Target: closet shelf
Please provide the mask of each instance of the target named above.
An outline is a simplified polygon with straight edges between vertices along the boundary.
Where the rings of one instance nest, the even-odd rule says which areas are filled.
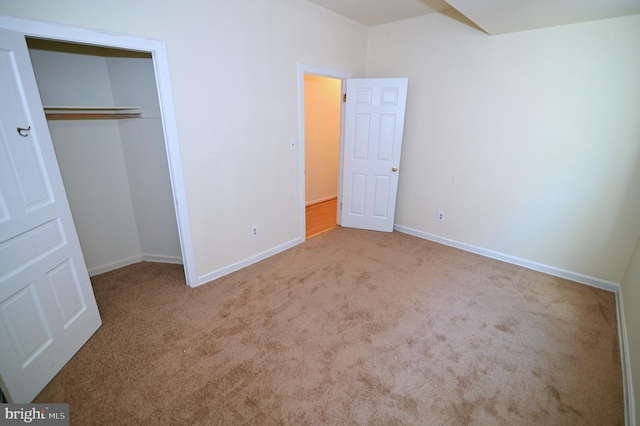
[[[78,120],[85,119],[89,120],[102,119],[119,119],[142,118],[142,107],[138,106],[107,106],[103,107],[99,106],[44,106],[45,115],[48,120]]]

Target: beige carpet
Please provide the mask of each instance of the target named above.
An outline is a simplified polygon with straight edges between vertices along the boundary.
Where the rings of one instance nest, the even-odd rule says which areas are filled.
[[[614,294],[482,257],[395,232],[390,234],[335,228],[285,252],[194,290],[186,287],[180,266],[144,262],[92,278],[104,325],[38,397],[37,402],[70,402],[71,425],[203,424],[372,425],[623,425],[623,399]]]

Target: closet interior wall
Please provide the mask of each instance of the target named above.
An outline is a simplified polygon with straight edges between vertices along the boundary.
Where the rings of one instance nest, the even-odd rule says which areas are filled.
[[[48,106],[65,107],[102,107],[137,106],[142,113],[139,118],[119,119],[76,119],[72,117],[47,120],[89,274],[93,275],[143,260],[178,263],[182,260],[153,64],[151,54],[28,38],[29,51],[45,112]]]

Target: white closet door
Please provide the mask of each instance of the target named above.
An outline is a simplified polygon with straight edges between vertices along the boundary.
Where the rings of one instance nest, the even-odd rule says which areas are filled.
[[[0,29],[0,155],[0,376],[4,391],[11,402],[23,403],[32,401],[37,395],[100,326],[101,322],[69,207],[42,107],[25,40],[23,35]]]

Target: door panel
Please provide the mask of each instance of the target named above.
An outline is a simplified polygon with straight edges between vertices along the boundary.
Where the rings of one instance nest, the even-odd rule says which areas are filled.
[[[35,81],[24,36],[0,29],[0,155],[0,383],[6,396],[13,402],[30,402],[71,358],[98,328],[101,322],[69,207]]]
[[[389,208],[389,197],[388,195],[391,189],[391,180],[389,176],[381,176],[379,175],[375,177],[375,182],[374,203],[372,215],[375,217],[379,217],[384,218],[388,214]]]
[[[392,79],[348,79],[345,112],[345,125],[343,159],[343,178],[341,226],[389,232],[393,230],[405,110],[408,80],[404,78]]]
[[[83,295],[80,282],[73,259],[70,258],[46,274],[49,282],[60,317],[63,321],[63,327],[66,329],[70,327],[76,319],[86,311],[87,307]]]
[[[3,321],[6,325],[9,336],[18,354],[19,360],[23,368],[28,366],[34,358],[42,352],[54,340],[42,308],[37,292],[33,283],[27,283],[22,289],[1,303],[0,308]]]

